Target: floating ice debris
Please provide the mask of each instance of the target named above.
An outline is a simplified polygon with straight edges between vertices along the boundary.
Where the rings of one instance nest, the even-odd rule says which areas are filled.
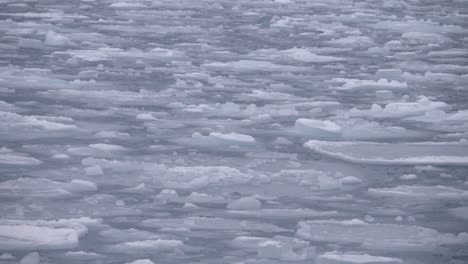
[[[234,210],[256,210],[261,208],[261,202],[254,198],[250,197],[243,197],[239,199],[232,201],[227,205],[227,209]]]
[[[410,143],[382,143],[360,142],[335,142],[311,140],[305,143],[304,146],[318,153],[349,162],[367,164],[394,165],[443,165],[468,166],[468,145],[463,143],[453,142],[432,142]]]
[[[402,259],[388,257],[368,255],[368,254],[349,253],[333,252],[327,252],[317,257],[317,264],[381,264],[394,264],[403,263]]]
[[[0,250],[50,250],[69,249],[77,247],[80,239],[82,237],[88,232],[87,226],[99,224],[101,221],[87,218],[83,218],[79,219],[64,219],[56,221],[44,221],[40,220],[36,221],[10,220],[0,220]]]

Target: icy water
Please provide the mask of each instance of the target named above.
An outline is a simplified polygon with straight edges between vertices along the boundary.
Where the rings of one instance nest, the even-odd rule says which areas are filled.
[[[362,1],[340,0],[251,0],[247,1],[99,0],[64,1],[42,0],[0,0],[0,263],[90,263],[94,264],[209,263],[311,263],[326,264],[351,263],[468,264],[468,6],[467,0],[422,0]]]

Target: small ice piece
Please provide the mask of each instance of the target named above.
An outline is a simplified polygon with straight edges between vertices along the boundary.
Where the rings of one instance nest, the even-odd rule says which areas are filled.
[[[371,196],[380,197],[403,198],[407,201],[411,199],[423,201],[436,200],[447,201],[451,201],[468,200],[468,191],[448,186],[440,186],[442,185],[432,186],[415,185],[413,186],[403,185],[399,186],[390,188],[369,188],[368,192]]]
[[[227,209],[234,210],[257,210],[261,208],[261,202],[258,200],[254,198],[250,197],[243,197],[239,199],[232,201],[227,205]]]
[[[441,165],[464,166],[468,166],[468,144],[456,142],[430,142],[408,143],[385,143],[363,142],[334,142],[328,141],[310,140],[303,145],[317,153],[353,163],[371,164],[388,165]]]
[[[8,165],[27,166],[38,165],[42,163],[41,161],[35,158],[12,153],[0,153],[0,164]]]
[[[281,259],[282,255],[282,246],[281,242],[277,241],[273,241],[271,240],[269,241],[262,242],[258,245],[258,249],[257,253],[258,257],[263,258]]]
[[[317,138],[329,138],[338,137],[341,132],[341,127],[338,125],[330,121],[315,120],[311,119],[301,118],[296,120],[295,125],[295,129],[300,133],[310,137]]]
[[[87,176],[99,176],[104,175],[102,168],[98,165],[94,165],[94,166],[87,167],[85,168],[85,172]]]
[[[148,259],[139,259],[137,260],[136,260],[130,263],[131,262],[125,264],[155,264],[154,262]]]
[[[403,79],[402,76],[403,73],[401,69],[380,69],[376,71],[375,75],[377,79],[383,79],[400,81]]]
[[[54,154],[52,157],[52,158],[57,159],[70,159],[70,156],[69,155],[60,153],[61,154]]]
[[[44,221],[40,220],[34,221],[12,220],[0,220],[0,250],[48,250],[69,249],[77,247],[79,243],[79,239],[88,232],[87,226],[99,224],[100,220],[85,218],[81,218],[79,219],[63,219],[55,221]]]
[[[340,178],[340,182],[343,184],[348,185],[353,185],[362,183],[362,180],[360,178],[353,176],[345,176],[347,177]]]
[[[380,91],[376,91],[376,98],[379,100],[388,100],[393,98],[393,92],[388,90],[378,90]]]
[[[88,181],[76,179],[71,181],[69,187],[68,185],[67,190],[74,192],[82,192],[95,191],[97,190],[97,186],[95,183]]]
[[[81,71],[78,73],[78,77],[81,79],[94,79],[98,78],[99,74],[97,71],[93,70],[83,70],[85,71]]]
[[[174,200],[178,200],[179,198],[178,192],[172,189],[163,189],[165,190],[161,190],[159,194],[155,196],[156,199],[165,203],[168,201]]]
[[[64,254],[64,256],[69,260],[79,260],[83,261],[103,258],[106,257],[102,255],[97,253],[92,252],[78,251],[69,251]]]
[[[184,246],[183,242],[179,240],[157,239],[155,240],[143,240],[139,241],[123,242],[109,247],[109,250],[113,252],[117,252],[131,254],[138,254],[152,252],[152,253],[157,252],[165,252],[172,251],[176,249]]]
[[[137,114],[136,118],[140,120],[156,120],[156,118],[150,113],[139,113],[141,114]]]
[[[413,174],[403,174],[405,175],[401,175],[399,178],[402,180],[413,180],[417,179],[417,175]]]
[[[465,232],[458,235],[447,233],[441,233],[436,230],[414,225],[367,223],[356,219],[349,221],[325,220],[312,220],[299,222],[299,226],[296,235],[301,238],[312,241],[330,242],[339,243],[354,243],[358,244],[363,248],[375,250],[384,250],[387,252],[433,252],[448,245],[463,245],[468,243],[468,237]]]
[[[287,139],[282,137],[280,137],[276,138],[273,142],[273,144],[278,145],[290,145],[294,143],[292,142],[291,141]]]
[[[243,143],[255,143],[255,139],[252,136],[248,135],[241,134],[230,132],[232,133],[227,133],[225,134],[216,132],[212,132],[208,135],[211,137],[225,141],[229,141]]]
[[[74,180],[69,183],[54,181],[43,178],[19,178],[17,179],[0,182],[0,197],[19,197],[23,198],[27,197],[40,198],[59,198],[68,197],[75,193],[88,192],[97,190],[97,186],[92,182],[81,180]]]
[[[20,264],[39,264],[40,262],[40,255],[36,252],[31,252],[33,253],[29,253],[20,260]]]
[[[392,264],[403,263],[401,259],[386,257],[378,256],[374,256],[366,254],[351,253],[331,252],[326,252],[318,257],[317,264]]]
[[[49,30],[47,34],[44,42],[46,45],[55,46],[70,46],[75,45],[75,43],[65,36]]]
[[[112,144],[98,143],[96,144],[90,144],[89,147],[95,149],[102,151],[109,152],[115,152],[128,150],[128,148],[118,145]]]

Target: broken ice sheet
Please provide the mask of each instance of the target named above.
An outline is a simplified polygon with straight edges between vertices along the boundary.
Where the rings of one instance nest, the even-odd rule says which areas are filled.
[[[27,264],[48,263],[136,264],[211,263],[389,263],[462,264],[468,257],[465,235],[468,181],[466,143],[468,127],[466,85],[468,78],[466,4],[462,1],[358,1],[336,0],[215,1],[165,0],[60,1],[0,0],[0,143],[0,238],[2,262]],[[95,223],[87,218],[103,218]]]

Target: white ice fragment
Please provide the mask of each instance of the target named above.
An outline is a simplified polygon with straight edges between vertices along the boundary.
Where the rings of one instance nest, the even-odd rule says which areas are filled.
[[[402,180],[413,180],[417,179],[417,175],[413,174],[403,174],[405,175],[401,175],[399,178]]]
[[[156,118],[150,113],[140,113],[138,114],[137,114],[136,118],[140,120],[156,120]]]
[[[301,48],[291,48],[293,49],[283,50],[278,52],[279,59],[285,58],[290,59],[294,61],[310,63],[328,63],[335,62],[344,61],[344,59],[339,57],[330,56],[318,55],[309,51],[309,50]]]
[[[343,184],[348,185],[353,185],[362,183],[362,181],[361,179],[354,176],[345,176],[347,177],[340,178],[340,182]]]
[[[266,241],[259,244],[257,253],[258,257],[263,258],[281,259],[282,255],[282,246],[281,242],[277,241]]]
[[[407,201],[411,199],[423,201],[437,200],[448,201],[453,201],[468,200],[468,191],[448,186],[444,186],[438,185],[434,186],[414,185],[409,186],[407,185],[402,185],[397,187],[385,188],[369,188],[368,193],[373,196],[380,197],[386,197],[401,198]]]
[[[95,191],[97,190],[97,186],[95,183],[88,181],[76,179],[71,181],[69,187],[68,185],[67,190],[74,192],[82,192]]]
[[[400,259],[380,256],[374,256],[366,254],[352,253],[330,252],[326,252],[318,257],[317,264],[391,264],[404,263]]]
[[[468,166],[468,145],[456,142],[431,142],[409,143],[384,143],[362,142],[336,142],[312,140],[305,143],[304,146],[318,153],[349,162],[355,163],[372,164],[407,165],[443,165]]]
[[[148,259],[139,259],[137,260],[136,260],[130,263],[131,262],[125,264],[155,264],[154,262]]]
[[[296,120],[295,125],[295,129],[300,133],[306,136],[314,138],[331,138],[339,136],[342,130],[340,126],[330,121],[326,121],[302,118]]]
[[[38,165],[42,163],[41,161],[35,158],[17,154],[11,153],[0,153],[0,164],[9,165],[25,166]]]
[[[65,258],[71,260],[77,260],[86,261],[97,259],[104,258],[104,256],[100,254],[92,252],[78,251],[69,251],[64,254]]]
[[[388,103],[385,107],[381,107],[377,105],[372,105],[371,109],[360,109],[354,108],[349,111],[349,115],[352,117],[359,117],[382,118],[389,118],[408,117],[424,115],[426,112],[439,109],[444,109],[449,108],[447,104],[443,102],[432,101],[426,97],[422,96],[415,102],[394,102]]]
[[[261,208],[261,202],[258,200],[254,198],[250,197],[243,197],[239,199],[232,201],[227,205],[227,209],[234,210],[257,210]]]
[[[93,70],[83,70],[85,71],[81,71],[78,73],[78,77],[81,79],[94,79],[98,78],[99,74],[97,71]]]
[[[376,98],[380,100],[388,100],[393,98],[393,92],[389,90],[378,90],[380,91],[376,91]]]
[[[49,30],[46,35],[45,41],[43,42],[47,45],[54,46],[70,46],[77,45],[67,37],[58,33]]]
[[[133,254],[153,252],[165,252],[172,251],[176,249],[184,246],[183,242],[179,240],[157,239],[155,240],[144,240],[127,242],[123,242],[109,247],[109,250],[113,252],[117,252],[129,254]]]
[[[208,135],[211,137],[221,140],[225,141],[229,141],[243,143],[255,143],[255,139],[251,136],[237,133],[232,133],[234,132],[223,134],[224,133],[212,132]]]
[[[100,224],[99,220],[87,218],[81,218],[79,219],[63,219],[56,221],[43,221],[3,220],[5,219],[0,220],[0,250],[47,250],[70,249],[78,246],[79,239],[88,232],[88,225]]]
[[[54,154],[52,157],[52,158],[57,159],[70,159],[70,156],[66,154],[60,153],[58,154]]]
[[[403,73],[401,69],[379,69],[375,74],[376,78],[379,79],[383,79],[401,81],[402,79],[402,75]]]
[[[102,169],[99,165],[93,165],[95,166],[91,166],[87,167],[84,169],[87,176],[99,176],[104,175],[104,173]]]
[[[96,144],[90,144],[89,147],[91,147],[91,148],[106,152],[112,152],[125,151],[129,149],[127,148],[119,145],[102,143],[98,143]]]
[[[39,264],[40,262],[40,255],[36,252],[31,252],[26,255],[20,260],[20,264]]]
[[[468,237],[461,235],[458,236],[450,233],[441,233],[436,230],[413,225],[366,223],[358,220],[363,223],[350,224],[350,221],[321,220],[300,221],[297,236],[308,240],[315,241],[343,243],[355,243],[364,248],[375,250],[384,250],[388,252],[420,252],[424,251],[433,252],[443,246],[450,245],[460,245],[468,243]]]
[[[97,189],[95,184],[87,181],[75,180],[69,183],[53,181],[45,178],[17,178],[19,179],[0,182],[0,197],[20,197],[49,198],[57,198],[70,196],[74,193],[94,191]]]

